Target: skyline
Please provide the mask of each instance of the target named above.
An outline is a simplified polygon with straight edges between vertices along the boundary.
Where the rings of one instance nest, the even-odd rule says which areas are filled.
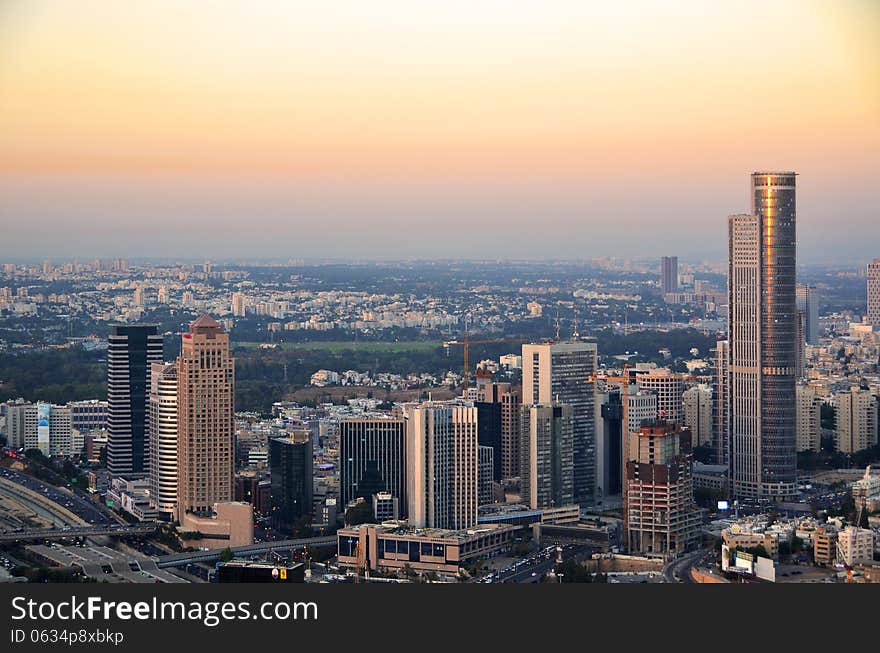
[[[817,264],[872,259],[880,236],[876,171],[880,166],[880,10],[868,1],[841,3],[789,2],[718,7],[642,2],[600,9],[576,3],[448,3],[442,7],[416,3],[335,4],[332,9],[296,3],[268,3],[244,13],[238,3],[212,4],[212,12],[165,1],[142,7],[83,2],[9,2],[0,11],[0,115],[10,135],[0,145],[0,201],[7,248],[21,258],[119,256],[218,258],[448,258],[577,259],[613,255],[632,259],[672,253],[689,260],[724,259],[726,216],[748,209],[747,173],[757,169],[793,169],[799,173],[798,260]],[[236,234],[232,239],[205,233],[208,226]]]

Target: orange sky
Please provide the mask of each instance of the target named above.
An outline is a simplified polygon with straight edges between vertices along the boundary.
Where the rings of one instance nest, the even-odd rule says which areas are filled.
[[[585,185],[626,175],[659,184],[672,179],[715,185],[723,175],[740,191],[743,176],[754,168],[794,168],[827,184],[875,180],[880,161],[880,7],[872,0],[744,2],[426,2],[185,2],[162,0],[142,3],[77,0],[6,0],[0,7],[0,181],[75,185],[76,179],[123,177],[133,185],[183,177],[232,183],[244,178],[311,183],[475,184],[546,184]],[[14,206],[35,212],[18,186]],[[860,206],[868,207],[877,195],[865,195]],[[744,207],[718,206],[720,214]]]

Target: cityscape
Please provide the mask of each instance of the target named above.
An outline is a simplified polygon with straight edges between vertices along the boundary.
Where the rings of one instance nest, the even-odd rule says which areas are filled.
[[[0,16],[21,34],[0,56],[0,117],[11,128],[0,161],[0,584],[560,585],[841,585],[880,584],[880,242],[877,173],[880,168],[880,12],[868,2],[818,8],[795,1],[722,8],[705,3],[634,2],[631,8],[577,3],[385,3],[331,8],[272,2],[257,10],[225,0],[209,13],[162,0],[137,10],[124,3],[13,3]]]
[[[3,265],[0,291],[2,472],[3,574],[12,580],[81,582],[530,583],[586,582],[641,583],[878,582],[880,569],[880,445],[880,257],[859,269],[802,267],[796,257],[796,171],[751,173],[751,211],[727,217],[729,265],[680,263],[674,254],[650,262],[608,259],[572,264],[447,262],[344,265],[328,263],[149,263],[123,259]]]

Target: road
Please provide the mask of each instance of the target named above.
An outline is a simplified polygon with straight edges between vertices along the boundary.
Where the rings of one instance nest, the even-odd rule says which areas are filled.
[[[337,535],[319,537],[259,543],[251,545],[231,548],[232,553],[237,557],[246,557],[274,550],[293,549],[301,549],[307,547],[318,547],[337,546]],[[216,549],[208,551],[200,551],[162,556],[155,559],[159,568],[183,566],[187,564],[201,562],[212,562],[218,560],[224,549]]]
[[[690,576],[690,572],[692,568],[704,562],[704,561],[711,552],[706,549],[698,549],[698,550],[687,553],[671,561],[664,566],[663,575],[666,582],[671,583],[689,583],[693,582]]]
[[[522,560],[516,562],[514,566],[496,572],[480,582],[528,583],[535,583],[540,581],[542,575],[555,569],[557,556],[556,547],[552,546],[541,550]],[[563,548],[562,556],[563,561],[589,555],[596,551],[596,547],[568,545]]]

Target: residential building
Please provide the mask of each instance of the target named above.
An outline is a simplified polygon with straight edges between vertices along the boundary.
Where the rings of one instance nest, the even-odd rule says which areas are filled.
[[[835,399],[835,437],[836,449],[841,452],[851,454],[878,445],[878,398],[866,389],[854,387],[847,392],[839,393]]]

